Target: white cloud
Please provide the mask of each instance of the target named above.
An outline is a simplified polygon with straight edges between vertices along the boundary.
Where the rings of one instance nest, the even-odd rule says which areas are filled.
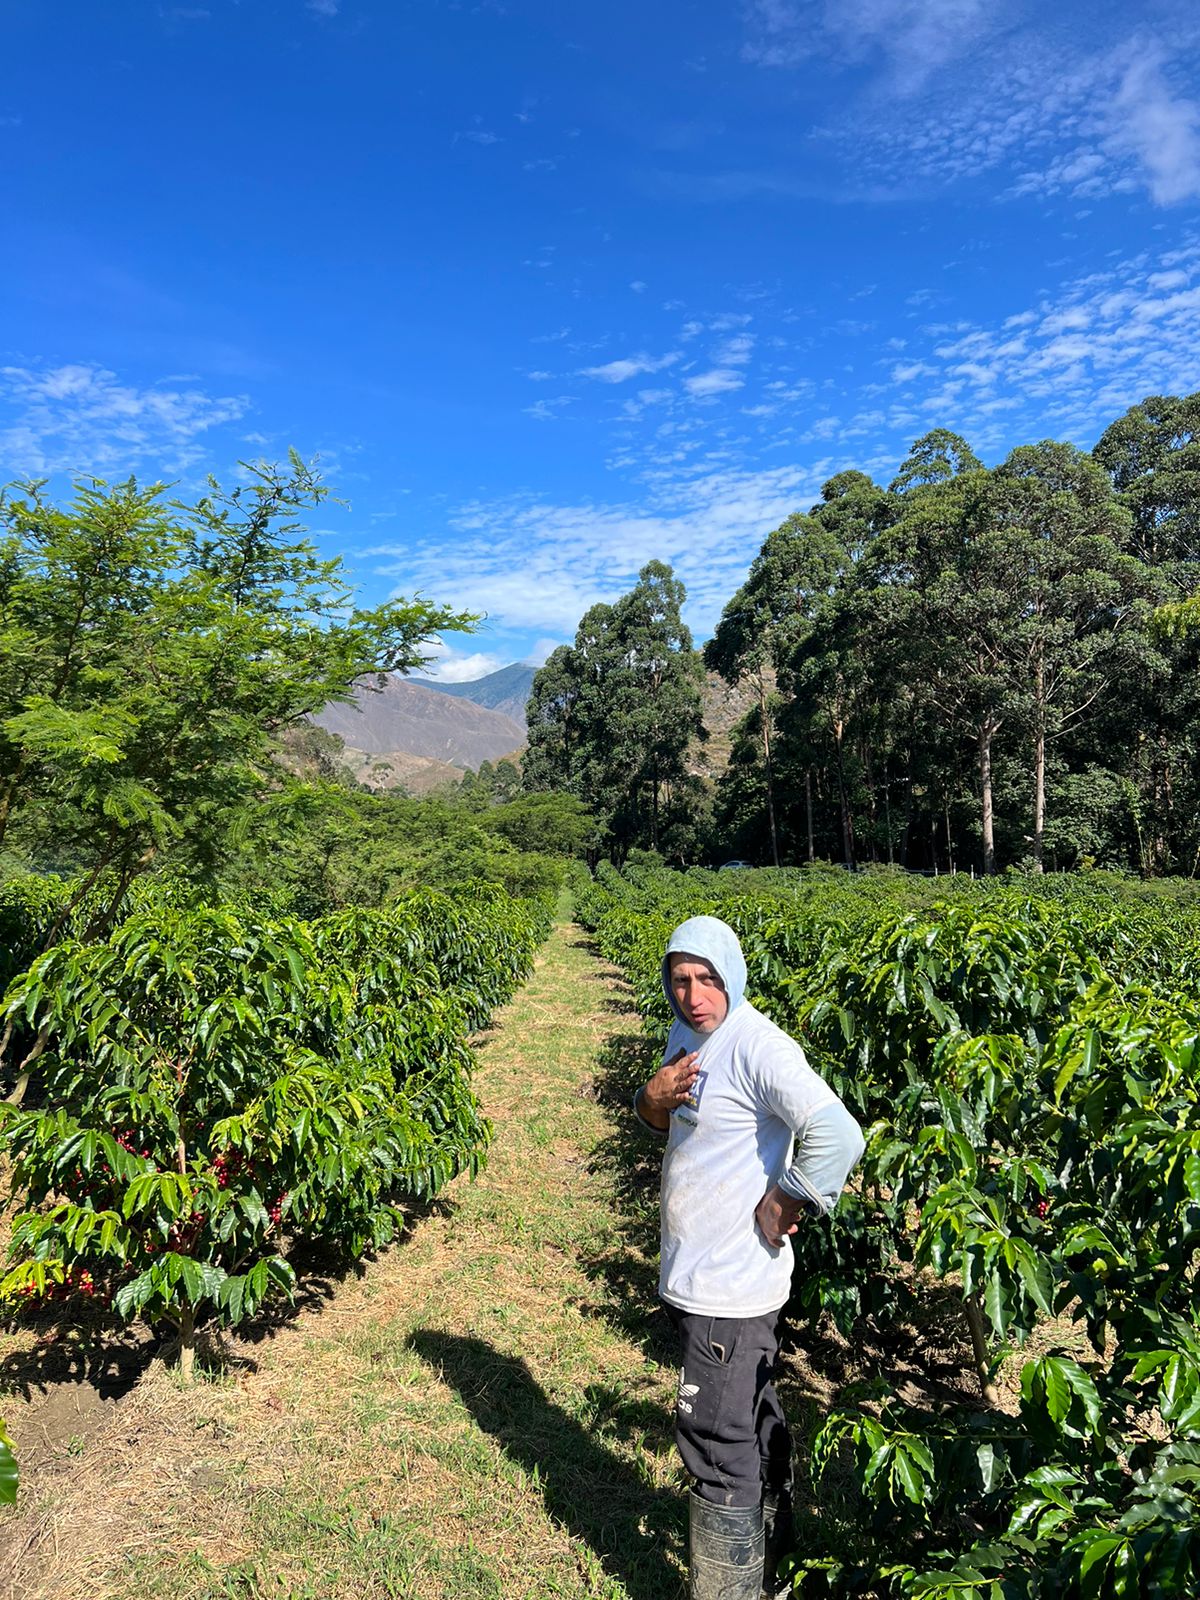
[[[205,459],[202,436],[216,427],[239,420],[251,407],[247,395],[214,397],[197,388],[182,389],[158,385],[142,388],[120,382],[112,371],[84,363],[37,370],[12,366],[0,368],[0,460],[8,470],[25,476],[62,472],[105,476],[147,466],[156,474],[184,469]]]
[[[539,421],[558,420],[559,414],[564,408],[574,402],[575,397],[566,395],[538,399],[532,406],[524,408],[525,413]]]
[[[1116,154],[1132,154],[1144,167],[1153,199],[1164,206],[1200,196],[1200,109],[1196,102],[1175,94],[1164,73],[1165,53],[1160,45],[1152,44],[1135,52],[1125,69],[1114,103],[1114,127],[1109,141]]]
[[[719,346],[715,354],[715,361],[722,366],[733,366],[745,364],[750,361],[755,341],[752,335],[742,334],[726,340]]]
[[[739,389],[745,384],[745,374],[726,368],[718,368],[686,378],[684,385],[690,395],[697,398],[707,398]]]
[[[1007,450],[1015,438],[1054,435],[1090,445],[1102,428],[1149,394],[1192,393],[1200,384],[1200,243],[1155,261],[1143,255],[1111,263],[1105,271],[1067,282],[1035,307],[999,320],[994,326],[963,324],[935,339],[923,358],[891,368],[892,383],[903,386],[919,376],[922,381],[921,410],[931,419],[966,433],[976,447]]]
[[[338,14],[340,7],[340,0],[306,0],[307,9],[315,15],[325,18],[332,18]]]
[[[831,53],[849,63],[880,56],[897,90],[912,95],[943,67],[971,53],[985,37],[1003,23],[1003,8],[984,0],[808,0],[804,3],[789,3],[785,0],[753,0],[747,11],[749,30],[743,53],[746,59],[766,67],[786,68],[800,65],[820,53]]]
[[[764,66],[790,69],[820,58],[831,67],[875,67],[864,83],[843,95],[844,108],[820,134],[853,170],[853,192],[861,198],[894,199],[897,188],[939,186],[996,172],[1011,196],[1062,194],[1078,201],[1144,191],[1161,207],[1200,197],[1200,103],[1184,90],[1194,82],[1200,29],[1193,15],[1167,2],[1156,11],[1112,10],[1088,16],[1086,42],[1051,8],[1023,15],[1015,0],[750,0],[745,57]],[[742,188],[753,192],[802,193],[791,174],[740,174]]]
[[[629,285],[630,290],[637,294],[643,294],[646,290],[648,286],[643,280],[634,280]]]
[[[699,636],[708,632],[743,577],[766,532],[818,497],[820,485],[842,463],[825,460],[804,468],[792,466],[759,472],[695,469],[655,480],[640,503],[553,504],[529,498],[472,503],[453,516],[449,534],[423,540],[414,547],[381,547],[370,553],[388,559],[382,570],[396,579],[397,592],[454,597],[455,604],[486,613],[496,627],[538,631],[549,643],[571,638],[583,613],[598,600],[612,600],[631,586],[639,569],[651,558],[670,562],[689,589],[687,617]]]
[[[643,352],[633,356],[616,360],[597,366],[583,369],[580,375],[613,384],[622,382],[645,373],[654,373],[670,367],[680,359],[678,352],[672,352],[660,357],[653,357]]]
[[[420,670],[422,676],[450,683],[472,682],[500,669],[510,663],[508,657],[487,651],[459,652],[439,638],[431,647],[432,658],[428,665]]]

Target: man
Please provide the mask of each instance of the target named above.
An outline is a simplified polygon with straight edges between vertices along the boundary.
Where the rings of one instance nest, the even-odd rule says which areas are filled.
[[[744,999],[746,964],[734,930],[714,916],[687,920],[672,933],[663,962],[663,986],[675,1017],[660,1069],[636,1093],[634,1106],[642,1123],[668,1138],[662,1173],[660,1296],[681,1338],[683,1357],[677,1405],[676,1441],[694,1486],[689,1497],[691,1600],[756,1600],[777,1556],[790,1546],[791,1445],[772,1379],[778,1345],[775,1323],[790,1289],[793,1235],[807,1218],[830,1213],[865,1145],[859,1126],[830,1088],[811,1070],[799,1045]]]

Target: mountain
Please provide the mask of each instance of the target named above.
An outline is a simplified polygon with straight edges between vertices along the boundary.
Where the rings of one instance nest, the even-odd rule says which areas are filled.
[[[399,772],[401,756],[422,758],[464,769],[512,755],[527,742],[524,724],[498,710],[485,708],[464,697],[454,698],[400,675],[388,675],[380,682],[373,677],[359,681],[352,702],[329,704],[311,720],[342,739],[349,754],[388,760]]]
[[[477,680],[453,683],[418,677],[410,678],[411,682],[504,714],[524,726],[526,705],[537,668],[527,663],[513,663]]]

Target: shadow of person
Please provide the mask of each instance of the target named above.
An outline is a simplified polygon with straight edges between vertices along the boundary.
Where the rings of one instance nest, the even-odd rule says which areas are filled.
[[[548,1513],[572,1534],[588,1544],[606,1575],[622,1584],[630,1600],[677,1600],[684,1592],[680,1569],[685,1508],[683,1495],[655,1487],[601,1442],[603,1438],[656,1437],[665,1442],[671,1423],[660,1405],[637,1399],[610,1385],[592,1384],[585,1393],[589,1423],[587,1427],[554,1404],[521,1362],[476,1338],[422,1329],[411,1336],[410,1345],[459,1394],[480,1427],[497,1441],[509,1459],[521,1465],[539,1485]]]

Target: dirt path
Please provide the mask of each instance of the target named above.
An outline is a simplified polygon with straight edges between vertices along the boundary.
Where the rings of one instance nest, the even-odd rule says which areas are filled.
[[[555,930],[527,984],[480,1047],[479,1091],[497,1132],[486,1173],[474,1184],[461,1180],[402,1244],[345,1281],[309,1283],[307,1304],[271,1333],[232,1345],[225,1367],[187,1391],[156,1364],[121,1398],[103,1399],[83,1380],[22,1400],[21,1386],[47,1357],[25,1333],[0,1342],[0,1407],[8,1416],[24,1472],[19,1510],[0,1516],[0,1600],[180,1600],[184,1597],[308,1600],[377,1596],[473,1600],[589,1596],[613,1600],[667,1600],[680,1594],[682,1506],[668,1425],[674,1373],[653,1312],[654,1169],[625,1111],[624,1092],[645,1059],[637,1022],[614,975],[597,962],[577,928]]]

